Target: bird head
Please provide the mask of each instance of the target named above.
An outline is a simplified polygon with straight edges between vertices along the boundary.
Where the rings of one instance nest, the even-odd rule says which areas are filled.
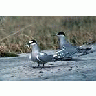
[[[55,35],[60,36],[65,36],[65,33],[63,32],[59,32]]]
[[[27,44],[27,45],[29,48],[31,44],[32,46],[38,43],[34,40],[30,40]]]

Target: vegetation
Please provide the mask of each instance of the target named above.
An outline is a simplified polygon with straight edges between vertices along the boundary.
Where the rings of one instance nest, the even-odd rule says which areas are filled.
[[[0,53],[0,57],[17,57],[19,56],[15,53],[3,52],[5,53]]]
[[[38,43],[40,48],[43,50],[50,49],[56,49],[58,46],[58,39],[56,36],[52,36],[54,35],[58,32],[62,31],[65,32],[66,36],[70,42],[76,45],[81,45],[85,42],[89,42],[89,40],[94,41],[95,43],[96,39],[96,27],[95,29],[96,21],[96,17],[92,16],[1,16],[0,19],[0,53],[9,52],[21,53],[24,52],[30,52],[30,49],[25,45],[27,44],[29,40],[33,39],[37,40]]]

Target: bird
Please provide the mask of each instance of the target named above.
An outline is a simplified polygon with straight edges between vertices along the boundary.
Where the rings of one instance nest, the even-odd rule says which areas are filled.
[[[56,35],[57,35],[58,38],[59,50],[56,52],[58,58],[70,58],[70,60],[75,53],[82,53],[82,55],[88,54],[90,49],[91,50],[93,47],[92,46],[91,47],[89,46],[89,47],[84,47],[84,46],[74,46],[71,43],[68,42],[68,40],[67,40],[64,32],[58,32]],[[91,51],[90,51],[91,52]],[[79,56],[79,55],[78,56]]]
[[[56,52],[58,54],[56,55],[60,57],[58,58],[68,59],[72,59],[72,55],[76,53],[77,52],[76,47],[71,45],[67,40],[65,36],[65,33],[63,32],[59,32],[56,34],[58,37],[59,50]]]
[[[38,66],[40,66],[40,64],[43,64],[43,68],[44,66],[45,63],[50,62],[52,61],[54,57],[52,56],[54,55],[48,55],[47,53],[41,52],[40,48],[38,46],[37,41],[33,39],[34,40],[29,41],[29,47],[31,47],[31,60],[38,63]]]

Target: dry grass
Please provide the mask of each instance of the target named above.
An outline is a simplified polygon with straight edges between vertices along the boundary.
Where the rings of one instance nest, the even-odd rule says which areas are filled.
[[[15,52],[19,53],[24,52],[30,52],[30,49],[29,49],[25,46],[28,41],[32,39],[36,39],[41,49],[56,49],[58,45],[57,42],[57,37],[51,36],[53,35],[60,31],[62,31],[66,32],[66,35],[68,39],[71,43],[73,43],[77,45],[81,45],[85,42],[88,42],[90,38],[92,41],[96,41],[96,27],[95,29],[96,21],[96,17],[91,16],[91,17],[86,16],[88,17],[81,16],[83,17],[73,16],[53,16],[29,16],[31,17],[25,16],[9,17],[5,16],[7,17],[0,17],[0,46],[7,47],[4,50],[4,52]],[[1,53],[1,49],[0,51]],[[5,38],[6,37],[8,38]]]

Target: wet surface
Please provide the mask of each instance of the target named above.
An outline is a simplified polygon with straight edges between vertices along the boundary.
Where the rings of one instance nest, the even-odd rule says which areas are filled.
[[[53,62],[49,62],[45,64],[45,67],[42,66],[41,64],[39,68],[37,63],[35,63],[29,59],[29,53],[20,54],[20,56],[18,57],[4,57],[0,58],[0,80],[3,81],[95,81],[96,79],[96,52],[92,53],[90,53],[90,54],[79,57],[74,57],[72,60],[68,61],[61,61]],[[50,54],[53,53],[54,55],[54,51],[46,51],[45,49],[45,52]]]

